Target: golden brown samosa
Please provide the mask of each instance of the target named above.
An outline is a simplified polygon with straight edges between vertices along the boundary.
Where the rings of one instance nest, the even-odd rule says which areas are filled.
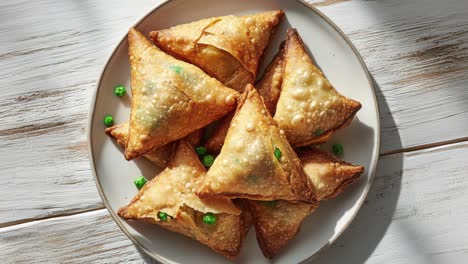
[[[133,199],[129,205],[122,208],[118,211],[118,215],[126,219],[142,220],[158,224],[169,230],[174,231],[195,239],[229,258],[235,257],[239,252],[248,229],[250,218],[247,211],[241,211],[231,200],[217,197],[208,200],[200,199],[194,192],[198,185],[201,178],[205,175],[206,171],[193,149],[186,141],[180,141],[168,167],[146,184]],[[210,222],[203,219],[208,215]]]
[[[156,165],[163,168],[166,167],[173,152],[176,142],[172,142],[165,145],[151,150],[142,155]],[[126,122],[121,124],[115,125],[106,129],[106,133],[116,141],[118,145],[119,145],[125,149],[126,143],[128,139],[128,134],[129,124],[130,123]],[[193,132],[186,137],[184,139],[193,147],[197,146],[200,142],[202,135],[202,128]]]
[[[268,66],[262,78],[258,82],[256,87],[258,92],[263,99],[265,105],[270,114],[274,115],[276,109],[276,105],[280,94],[284,67],[283,68],[284,46],[283,42],[278,53],[274,57],[272,61]],[[210,152],[215,153],[219,152],[224,142],[229,126],[234,114],[231,113],[220,121],[211,137],[207,141],[205,145]]]
[[[304,219],[315,210],[318,204],[293,203],[286,201],[258,202],[257,201],[247,201],[249,207],[253,215],[256,231],[257,239],[264,255],[269,258],[273,257],[293,239],[297,233]],[[315,149],[300,151],[299,156],[304,167],[304,171],[313,183],[314,191],[318,201],[326,200],[334,197],[341,193],[345,187],[349,185],[357,179],[364,171],[364,166],[355,166],[340,160],[331,154]]]
[[[301,160],[305,172],[312,182],[315,193],[319,201],[325,200],[336,197],[340,193],[349,185],[359,178],[359,177],[365,170],[363,166],[356,166],[341,160],[329,153],[314,148],[312,149],[301,150],[298,154]]]
[[[169,56],[150,43],[141,33],[131,28],[128,34],[131,75],[132,101],[128,141],[126,145],[125,154],[126,159],[130,160],[151,150],[181,138],[221,117],[235,108],[238,92],[227,87],[215,79],[209,76],[197,67]]]
[[[296,236],[304,219],[316,209],[318,205],[317,203],[312,204],[300,202],[298,203],[294,203],[280,200],[276,201],[260,201],[246,200],[253,217],[257,240],[260,247],[265,257],[272,258],[280,252],[280,250],[286,246],[292,238]]]
[[[336,130],[349,124],[354,117],[357,111],[361,108],[361,104],[340,94],[330,83],[320,70],[315,66],[311,58],[307,53],[299,36],[295,28],[288,30],[288,38],[284,58],[284,73],[281,91],[274,117],[281,129],[285,131],[289,141],[295,147],[308,145],[326,141]]]
[[[258,200],[273,200],[280,199],[294,201],[316,202],[311,188],[310,181],[304,173],[299,159],[283,134],[282,134],[266,108],[261,97],[252,85],[248,85],[239,101],[237,109],[229,129],[224,145],[207,174],[198,194],[203,197],[210,196],[237,198],[244,198]]]
[[[196,65],[212,76],[218,79],[227,86],[242,92],[248,83],[253,83],[256,77],[259,62],[269,41],[273,31],[279,22],[284,12],[279,10],[250,15],[240,17],[232,15],[205,19],[190,23],[176,26],[168,29],[151,32],[150,36],[155,44],[163,50],[176,57]]]

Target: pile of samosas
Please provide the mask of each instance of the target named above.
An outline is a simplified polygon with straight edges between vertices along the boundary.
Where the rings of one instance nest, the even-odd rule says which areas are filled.
[[[287,38],[259,81],[255,82],[259,63],[274,31],[284,14],[280,10],[251,15],[214,17],[150,33],[152,43],[134,28],[129,29],[128,37],[132,100],[129,122],[110,127],[106,131],[125,151],[125,159],[131,160],[142,156],[165,169],[144,185],[130,203],[117,212],[124,219],[144,220],[195,239],[229,258],[238,256],[249,228],[254,225],[260,247],[266,257],[272,258],[296,235],[303,220],[316,209],[320,201],[333,198],[363,173],[364,167],[351,165],[315,147],[319,143],[327,141],[335,131],[349,124],[362,104],[340,94],[314,64],[296,30],[289,29]],[[199,158],[206,152],[213,154],[214,162],[202,163]]]

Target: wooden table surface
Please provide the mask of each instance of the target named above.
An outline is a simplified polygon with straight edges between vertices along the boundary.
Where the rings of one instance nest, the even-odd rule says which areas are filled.
[[[381,155],[371,191],[353,223],[333,245],[313,258],[312,263],[468,263],[468,0],[377,0],[371,1],[311,0],[319,9],[333,20],[350,38],[362,55],[376,84],[381,120]],[[0,182],[0,263],[83,263],[152,262],[131,243],[112,220],[99,197],[90,168],[86,142],[87,117],[91,98],[98,76],[113,48],[131,25],[161,1],[151,0],[118,1],[2,0],[0,4]]]

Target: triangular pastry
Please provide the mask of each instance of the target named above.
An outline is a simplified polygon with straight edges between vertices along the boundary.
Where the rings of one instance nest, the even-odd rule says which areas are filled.
[[[259,62],[268,43],[274,29],[283,15],[283,11],[277,10],[257,14],[238,17],[233,15],[209,18],[186,24],[179,25],[168,29],[151,32],[150,36],[155,44],[163,50],[176,57],[196,65],[212,76],[218,79],[227,86],[242,92],[246,84],[253,83],[256,77]]]
[[[253,215],[257,238],[262,251],[266,257],[271,258],[287,245],[290,240],[294,238],[298,231],[302,222],[308,215],[312,213],[318,204],[293,203],[285,201],[260,202],[256,201],[247,201],[249,207]],[[332,198],[342,192],[344,188],[356,180],[364,171],[364,166],[355,166],[340,160],[332,155],[317,149],[312,149],[299,152],[299,156],[304,167],[304,171],[311,180],[313,184],[316,197],[320,201]]]
[[[303,203],[302,202],[296,203],[281,200],[275,201],[256,201],[248,200],[247,203],[252,214],[258,243],[265,257],[272,258],[276,255],[288,244],[290,240],[296,236],[304,219],[316,209],[318,205],[317,203],[313,204]]]
[[[341,160],[329,153],[316,149],[309,149],[305,150],[301,150],[298,154],[303,165],[304,171],[312,182],[315,194],[319,201],[325,200],[336,197],[340,193],[349,185],[359,178],[359,176],[365,171],[364,167],[351,164]]]
[[[163,168],[166,167],[173,152],[176,142],[172,142],[165,145],[151,150],[142,155],[156,165]],[[115,125],[106,129],[106,133],[116,141],[118,145],[125,149],[126,143],[128,139],[128,134],[129,124],[130,123],[126,122],[121,124]],[[194,147],[199,144],[202,136],[202,128],[193,132],[184,138],[190,145]]]
[[[249,219],[245,211],[241,211],[231,200],[218,197],[214,197],[208,200],[200,199],[194,192],[198,185],[201,178],[205,175],[205,169],[198,159],[196,154],[187,142],[181,141],[176,148],[176,151],[168,167],[146,184],[134,198],[129,205],[122,208],[118,211],[118,215],[126,219],[142,220],[161,225],[167,229],[193,238],[226,256],[232,258],[238,254],[248,229],[248,223],[244,221]],[[205,223],[202,219],[208,214],[215,217],[215,222]]]
[[[284,59],[284,71],[283,82],[279,99],[274,117],[281,129],[284,130],[292,146],[303,146],[323,142],[325,141],[338,129],[345,126],[351,122],[357,111],[361,108],[361,104],[340,94],[330,83],[320,70],[316,67],[307,53],[299,36],[296,30],[290,29],[288,32],[288,37]]]
[[[316,202],[311,190],[310,182],[304,173],[300,161],[284,135],[280,133],[279,129],[266,109],[262,99],[252,85],[248,85],[238,104],[236,112],[232,121],[223,146],[220,153],[209,170],[198,194],[202,196],[217,196],[233,198],[245,198],[257,200],[273,200],[280,199],[294,201]]]
[[[130,160],[158,147],[181,138],[223,116],[235,107],[238,94],[235,90],[228,88],[215,79],[209,76],[197,67],[169,56],[150,43],[141,33],[132,28],[128,34],[130,63],[131,67],[132,104],[130,119],[129,136],[125,151],[126,160]]]
[[[282,44],[280,49],[268,66],[262,78],[258,82],[256,86],[258,92],[263,99],[265,105],[270,114],[274,115],[276,109],[276,105],[280,94],[283,75],[283,70],[284,44]],[[215,153],[219,152],[223,144],[231,121],[233,117],[233,112],[220,121],[211,137],[206,141],[205,145],[210,152]]]

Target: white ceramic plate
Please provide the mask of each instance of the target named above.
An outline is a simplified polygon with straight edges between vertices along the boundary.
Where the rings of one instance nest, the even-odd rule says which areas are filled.
[[[331,82],[341,93],[362,103],[362,108],[350,126],[338,132],[322,149],[330,150],[331,145],[338,142],[343,144],[345,148],[344,160],[365,166],[367,172],[342,195],[331,201],[322,203],[318,210],[305,220],[297,237],[274,259],[274,263],[296,263],[306,260],[336,239],[350,223],[360,207],[369,189],[373,173],[377,162],[380,136],[378,111],[374,92],[368,72],[359,54],[342,32],[325,16],[310,6],[298,1],[272,0],[172,0],[154,9],[139,22],[135,26],[146,35],[151,31],[205,18],[231,14],[242,15],[277,9],[284,9],[286,16],[279,28],[266,53],[263,67],[268,63],[278,48],[280,42],[285,39],[287,28],[293,27],[297,28],[312,56]],[[129,117],[129,97],[122,99],[115,96],[112,88],[121,83],[130,88],[129,65],[127,55],[128,41],[124,38],[118,45],[106,65],[100,78],[90,112],[89,137],[90,158],[98,189],[111,215],[127,236],[148,254],[161,262],[176,263],[227,263],[227,259],[195,241],[181,235],[167,231],[158,226],[144,223],[125,222],[115,214],[119,207],[126,205],[137,192],[132,180],[140,174],[150,178],[158,171],[150,162],[143,160],[128,162],[124,159],[121,149],[104,133],[105,126],[102,121],[105,114],[112,114],[117,124],[126,121]],[[269,263],[262,254],[256,242],[253,227],[245,243],[241,254],[235,261],[241,263]]]

